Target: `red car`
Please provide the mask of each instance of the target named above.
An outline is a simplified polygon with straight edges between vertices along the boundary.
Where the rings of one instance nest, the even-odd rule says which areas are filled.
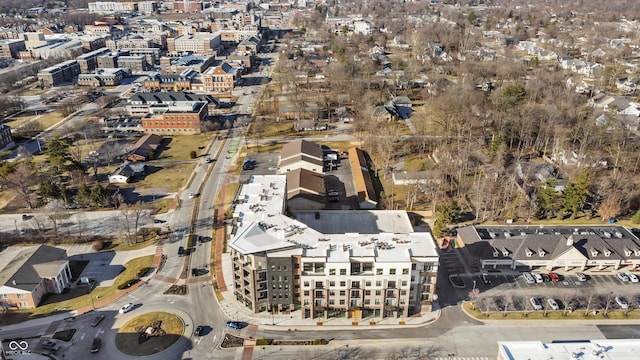
[[[553,272],[549,272],[548,274],[551,279],[552,282],[557,282],[559,281],[559,277],[558,274],[557,274]]]

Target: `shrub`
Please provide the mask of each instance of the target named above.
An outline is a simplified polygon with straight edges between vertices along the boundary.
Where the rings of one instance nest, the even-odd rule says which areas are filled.
[[[195,159],[197,156],[197,154],[195,150],[192,150],[190,153],[190,157],[191,159]]]
[[[149,267],[145,267],[145,268],[140,269],[137,274],[138,277],[142,277],[146,275],[150,269]]]
[[[314,341],[314,345],[326,345],[327,343],[328,342],[324,339],[315,339]]]
[[[256,346],[258,346],[271,345],[272,341],[272,339],[267,339],[261,338],[263,339],[257,339],[256,342]]]
[[[104,249],[104,241],[100,240],[96,240],[98,241],[94,241],[92,245],[92,249],[95,251],[100,251]]]

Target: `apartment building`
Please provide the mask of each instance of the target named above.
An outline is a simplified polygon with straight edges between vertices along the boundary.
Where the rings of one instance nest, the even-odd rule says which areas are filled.
[[[0,124],[0,151],[4,151],[9,150],[15,147],[15,143],[11,133],[11,128],[8,126],[4,124]]]
[[[76,59],[80,67],[81,73],[90,73],[94,71],[98,66],[98,57],[109,54],[110,50],[104,47],[97,50],[78,56]]]
[[[175,38],[171,38],[167,39],[167,47],[168,51],[180,54],[186,53],[203,54],[215,54],[221,43],[220,34],[219,32],[215,33],[209,33],[197,32],[199,33],[181,35]]]
[[[143,88],[147,90],[172,90],[176,91],[183,90],[190,90],[193,78],[198,74],[191,70],[186,70],[180,74],[155,74],[148,77],[143,83]]]
[[[127,69],[134,73],[140,73],[147,70],[148,66],[146,57],[142,55],[138,55],[136,56],[119,56],[117,59],[118,67]]]
[[[80,67],[77,60],[71,60],[40,70],[37,75],[38,80],[43,87],[52,87],[74,82],[80,72]]]
[[[319,211],[295,212],[295,220],[285,215],[287,192],[286,175],[255,175],[240,189],[233,215],[236,231],[229,242],[236,300],[253,312],[273,311],[282,312],[301,309],[302,317],[322,319],[344,317],[359,321],[387,318],[401,318],[430,311],[437,277],[439,258],[432,236],[426,232],[415,232],[405,211]]]
[[[89,74],[81,74],[78,76],[77,85],[82,86],[92,86],[96,87],[103,86],[115,86],[120,85],[121,81],[125,78],[130,76],[131,74],[128,69],[118,68],[106,68],[104,69],[96,69],[95,73]]]
[[[19,58],[19,52],[26,50],[25,41],[21,39],[0,39],[0,59],[15,59]]]

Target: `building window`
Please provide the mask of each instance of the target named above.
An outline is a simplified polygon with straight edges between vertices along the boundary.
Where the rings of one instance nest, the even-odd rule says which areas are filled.
[[[375,293],[376,296],[380,296],[381,294],[381,290],[376,290]]]
[[[335,287],[335,281],[330,281],[329,284],[330,287]]]
[[[340,269],[340,275],[346,275],[346,269]]]
[[[371,291],[369,290],[365,290],[365,296],[370,296],[371,295]]]
[[[375,305],[380,305],[381,303],[380,299],[375,299],[374,301]]]
[[[393,268],[391,270],[390,268],[389,274],[392,275],[396,275],[396,270],[397,269]]]
[[[309,287],[310,286],[309,283],[310,285],[309,281],[305,281],[303,285],[305,287]]]
[[[344,299],[340,299],[339,302],[340,305],[345,305],[345,300]]]
[[[383,275],[383,269],[379,268],[380,269],[376,269],[376,275]]]
[[[351,292],[351,296],[352,298],[355,297],[359,297],[359,291],[357,290],[352,290]]]
[[[365,281],[365,285],[366,287],[370,287],[372,283],[370,282],[372,281],[367,280],[369,281]]]
[[[20,299],[24,299],[25,297],[25,295],[23,294],[17,294],[17,298]]]
[[[370,300],[369,299],[365,299],[364,302],[365,305],[370,305]]]
[[[335,305],[335,300],[334,299],[330,299],[329,301],[329,305]]]
[[[358,281],[352,281],[351,287],[354,288],[359,288],[360,286],[360,282]]]
[[[401,296],[405,296],[407,294],[406,290],[401,290],[400,293]]]
[[[407,285],[407,281],[405,280],[404,280],[401,282],[401,286],[404,287],[408,286]]]
[[[340,290],[340,296],[345,296],[346,295],[346,291],[344,290]]]
[[[336,275],[336,269],[330,269],[329,271],[329,275]]]
[[[323,288],[323,282],[319,281],[315,282],[315,288]]]
[[[346,285],[346,281],[341,281],[340,283],[340,287],[345,287]]]
[[[381,287],[382,285],[382,281],[378,280],[377,282],[376,280],[376,287]]]
[[[275,271],[275,265],[271,265],[271,271]]]
[[[409,269],[407,268],[403,268],[402,270],[402,274],[404,275],[408,275],[409,273]]]
[[[315,297],[323,297],[323,291],[315,291]]]
[[[304,293],[304,296],[309,296],[310,293],[309,290],[306,290],[302,293]]]

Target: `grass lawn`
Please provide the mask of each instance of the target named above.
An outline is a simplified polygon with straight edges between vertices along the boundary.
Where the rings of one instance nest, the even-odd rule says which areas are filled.
[[[138,356],[152,355],[166,349],[180,339],[184,331],[184,325],[182,319],[173,314],[162,312],[151,312],[136,317],[128,322],[118,330],[115,341],[117,348],[122,352],[129,355]],[[161,321],[160,328],[166,332],[165,336],[151,337],[139,344],[139,334],[136,328],[151,326],[154,321]]]
[[[153,207],[157,209],[157,213],[164,213],[168,212],[172,205],[174,200],[173,198],[162,198],[164,199],[157,200],[153,203]]]
[[[196,154],[201,154],[203,149],[209,141],[202,135],[185,135],[181,136],[173,136],[168,138],[172,140],[163,149],[159,156],[159,160],[164,161],[168,160],[171,161],[184,161],[193,160],[190,156],[190,151],[196,151]]]
[[[160,170],[148,175],[142,180],[131,183],[136,187],[166,187],[170,190],[167,192],[176,192],[185,184],[196,164],[195,162],[191,163],[185,163],[163,166]],[[153,166],[153,162],[149,162],[148,165]]]
[[[138,271],[143,268],[148,268],[152,266],[154,255],[150,255],[130,260],[124,265],[125,269],[118,277],[112,286],[106,287],[98,287],[93,290],[91,294],[86,293],[80,296],[40,306],[35,309],[21,310],[17,310],[16,312],[30,313],[31,317],[50,315],[58,309],[65,311],[86,307],[91,305],[91,295],[93,295],[94,300],[110,296],[118,291],[117,286],[137,277]],[[48,299],[55,298],[57,296],[63,297],[65,294],[53,295]],[[85,287],[84,292],[89,290]],[[78,289],[83,290],[80,286]]]
[[[545,316],[545,311],[512,311],[504,312],[491,311],[491,312],[480,312],[476,306],[474,310],[473,304],[467,301],[463,305],[465,311],[473,317],[479,320],[568,320],[603,320],[640,319],[640,310],[632,310],[626,311],[618,309],[614,310],[610,310],[607,317],[604,316],[604,311],[600,310],[594,315],[591,310],[586,316],[584,309],[565,313],[561,310],[553,311],[547,311]]]
[[[299,133],[293,130],[293,121],[283,121],[279,122],[267,123],[264,125],[262,133],[260,134],[260,138],[284,137],[285,136],[302,136],[306,134],[303,132]],[[255,129],[250,129],[250,137],[255,138],[256,136],[253,130]]]
[[[4,123],[14,129],[18,127],[34,117],[34,115],[19,115],[21,116],[17,116],[13,117],[6,122]]]
[[[53,112],[44,114],[40,117],[37,120],[44,130],[52,126],[64,118],[64,116],[59,112],[55,111]]]
[[[47,89],[41,89],[37,86],[27,90],[21,91],[20,96],[34,96],[43,94],[49,90]]]
[[[420,159],[419,154],[411,154],[404,157],[404,166],[402,170],[411,171],[424,171],[429,170],[435,167],[432,161],[428,158],[426,152]]]

